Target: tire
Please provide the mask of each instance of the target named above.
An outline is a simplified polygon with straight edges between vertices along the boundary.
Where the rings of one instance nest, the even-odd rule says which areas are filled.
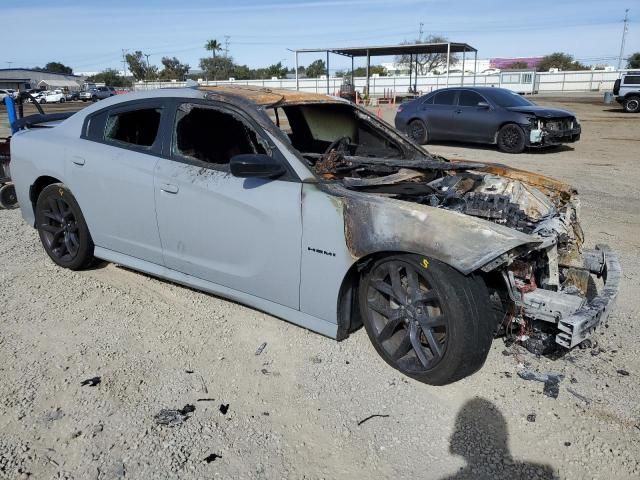
[[[98,97],[97,96],[93,96],[92,99],[93,102],[97,102],[98,101]]]
[[[424,122],[417,119],[410,122],[407,127],[407,133],[408,137],[418,144],[423,145],[428,142],[428,135],[427,128]]]
[[[36,225],[43,247],[51,259],[59,266],[73,270],[80,270],[90,265],[93,260],[94,245],[83,215],[77,202],[69,189],[63,183],[55,183],[44,188],[38,198],[35,209]]]
[[[58,101],[61,103],[65,103],[65,99],[63,98],[62,98]]]
[[[505,153],[516,154],[524,151],[526,141],[524,132],[520,126],[514,123],[510,123],[505,125],[498,131],[497,140],[498,149]]]
[[[46,99],[42,98],[44,99],[41,99],[39,103],[41,104],[45,104],[47,103]]]
[[[82,99],[82,102],[87,102],[87,99]]]
[[[6,184],[0,187],[0,207],[6,209],[12,209],[17,207],[17,197],[14,184]]]
[[[491,305],[488,291],[482,278],[474,275],[464,276],[450,267],[438,261],[414,255],[405,254],[385,257],[371,263],[369,268],[363,273],[358,291],[360,312],[366,331],[378,354],[391,366],[407,376],[431,385],[445,385],[461,379],[477,371],[485,362],[498,320]]]
[[[640,97],[636,96],[630,96],[632,97],[625,98],[623,106],[626,113],[636,113],[640,112]]]

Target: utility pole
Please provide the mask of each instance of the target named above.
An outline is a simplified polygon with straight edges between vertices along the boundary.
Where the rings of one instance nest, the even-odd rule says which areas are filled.
[[[422,22],[420,22],[419,33],[419,41],[421,44],[422,40],[423,34],[423,29],[424,23]]]
[[[149,81],[149,58],[150,54],[144,54],[144,55],[146,58],[146,64],[147,68],[145,74],[145,80]]]
[[[123,59],[122,58],[123,65],[123,77],[126,77],[126,54],[128,50],[129,49],[122,49],[122,53]]]
[[[224,35],[225,42],[225,46],[224,51],[225,49],[225,57],[228,57],[229,48],[229,44],[230,36],[228,35]]]
[[[628,14],[629,10],[628,7],[625,11],[625,13],[623,31],[621,42],[620,53],[619,53],[617,69],[619,70],[621,69],[624,52],[625,44],[626,40],[626,36],[628,32]]]

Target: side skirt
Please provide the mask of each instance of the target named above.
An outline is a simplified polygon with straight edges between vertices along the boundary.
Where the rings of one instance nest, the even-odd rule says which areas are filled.
[[[146,261],[100,247],[96,246],[94,252],[94,256],[103,260],[128,267],[135,270],[193,288],[243,304],[334,339],[337,339],[338,329],[337,325],[288,307],[242,292],[189,275]]]

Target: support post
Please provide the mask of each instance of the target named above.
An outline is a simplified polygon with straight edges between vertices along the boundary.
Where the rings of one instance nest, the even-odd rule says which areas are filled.
[[[413,60],[413,54],[410,53],[409,72],[409,92],[411,92],[412,82],[412,78]]]
[[[329,78],[329,51],[327,51],[326,54],[326,83],[327,95],[331,94],[330,93]]]
[[[355,91],[354,71],[354,58],[355,57],[351,56],[351,83]]]
[[[299,90],[299,75],[298,71],[299,67],[298,60],[298,51],[295,51],[295,74],[296,86],[296,90]]]
[[[418,73],[418,54],[416,54],[415,59],[415,66],[414,85],[414,94],[417,94],[417,89]]]
[[[450,50],[451,44],[449,43],[447,43],[447,70],[446,85],[448,88],[449,84],[449,78],[450,60]]]
[[[461,83],[461,87],[465,86],[464,85],[465,67],[465,63],[466,47],[463,47],[463,53],[462,70]]]
[[[474,53],[474,73],[473,84],[475,87],[476,83],[477,67],[477,50],[475,50]],[[485,85],[486,83],[486,76],[485,78]]]
[[[366,59],[367,57],[366,70],[366,94],[370,99],[370,52],[367,48],[367,52]]]

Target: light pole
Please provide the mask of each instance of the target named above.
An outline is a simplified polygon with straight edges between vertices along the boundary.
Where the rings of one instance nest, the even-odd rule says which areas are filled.
[[[628,7],[625,11],[625,16],[624,21],[623,32],[621,42],[620,52],[619,55],[618,60],[617,71],[621,69],[624,52],[624,50],[626,39],[626,35],[628,31],[628,14],[629,10]]]

